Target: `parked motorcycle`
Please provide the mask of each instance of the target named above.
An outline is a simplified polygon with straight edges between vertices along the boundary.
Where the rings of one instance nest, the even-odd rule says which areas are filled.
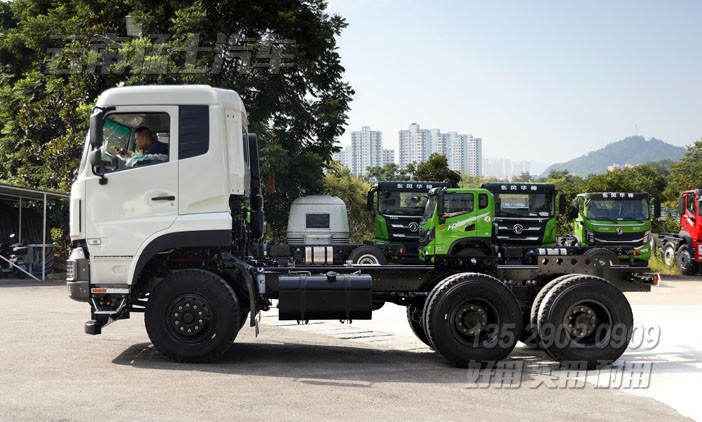
[[[0,243],[0,277],[16,277],[23,278],[27,275],[22,271],[29,272],[29,266],[24,259],[28,252],[28,247],[19,243],[12,243],[16,234],[11,234],[9,242],[4,243]]]

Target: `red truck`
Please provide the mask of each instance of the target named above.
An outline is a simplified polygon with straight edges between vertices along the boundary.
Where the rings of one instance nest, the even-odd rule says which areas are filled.
[[[680,232],[676,234],[663,233],[659,237],[659,247],[665,263],[670,266],[677,265],[681,273],[685,275],[697,275],[702,257],[702,209],[700,201],[702,201],[702,189],[687,190],[680,195],[678,206],[678,212],[680,216]]]

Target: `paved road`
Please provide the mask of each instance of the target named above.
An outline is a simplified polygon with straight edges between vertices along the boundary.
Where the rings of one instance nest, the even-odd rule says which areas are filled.
[[[334,323],[288,326],[271,317],[263,318],[260,337],[254,338],[252,329],[245,329],[220,363],[205,365],[176,364],[165,359],[150,345],[140,315],[107,327],[101,336],[92,337],[82,334],[83,322],[90,316],[87,305],[68,300],[64,285],[0,281],[0,331],[3,337],[0,348],[0,420],[131,420],[218,420],[244,417],[250,420],[344,420],[364,418],[391,419],[462,420],[469,418],[505,420],[581,419],[610,420],[685,420],[678,412],[639,389],[597,388],[592,383],[578,382],[578,373],[566,376],[541,354],[524,348],[516,350],[502,368],[474,371],[454,368],[411,336],[405,325],[402,307],[388,306],[379,312],[378,320],[345,326]],[[669,327],[678,325],[680,316],[693,316],[685,309],[674,315],[669,309],[679,309],[688,304],[687,284],[659,288],[656,293],[673,304],[656,304],[652,295],[635,304],[635,314],[650,312],[647,318],[661,324],[663,335],[661,345],[643,356],[654,360],[654,372],[663,367],[661,382],[688,381],[699,380],[699,347],[694,343],[665,342],[668,332],[677,339],[680,334]],[[655,389],[659,372],[653,374],[648,391]],[[690,282],[689,287],[699,295],[702,284]]]

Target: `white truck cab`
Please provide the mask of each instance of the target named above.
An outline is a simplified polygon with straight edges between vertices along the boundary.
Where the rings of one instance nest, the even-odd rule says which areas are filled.
[[[77,176],[71,191],[70,236],[73,243],[83,245],[74,249],[70,264],[68,281],[72,297],[86,300],[89,278],[92,288],[131,286],[146,263],[157,254],[182,246],[232,246],[233,207],[242,208],[250,193],[250,158],[246,111],[238,93],[196,84],[192,86],[142,86],[114,88],[106,91],[99,98],[91,116],[91,126]],[[138,150],[136,143],[136,131],[144,127],[148,129],[160,154],[156,160],[140,160],[149,152]]]

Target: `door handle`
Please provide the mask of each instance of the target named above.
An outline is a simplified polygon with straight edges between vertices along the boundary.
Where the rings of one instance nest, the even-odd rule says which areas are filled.
[[[156,201],[173,201],[175,200],[175,196],[160,196],[158,197],[152,197],[151,200]]]

